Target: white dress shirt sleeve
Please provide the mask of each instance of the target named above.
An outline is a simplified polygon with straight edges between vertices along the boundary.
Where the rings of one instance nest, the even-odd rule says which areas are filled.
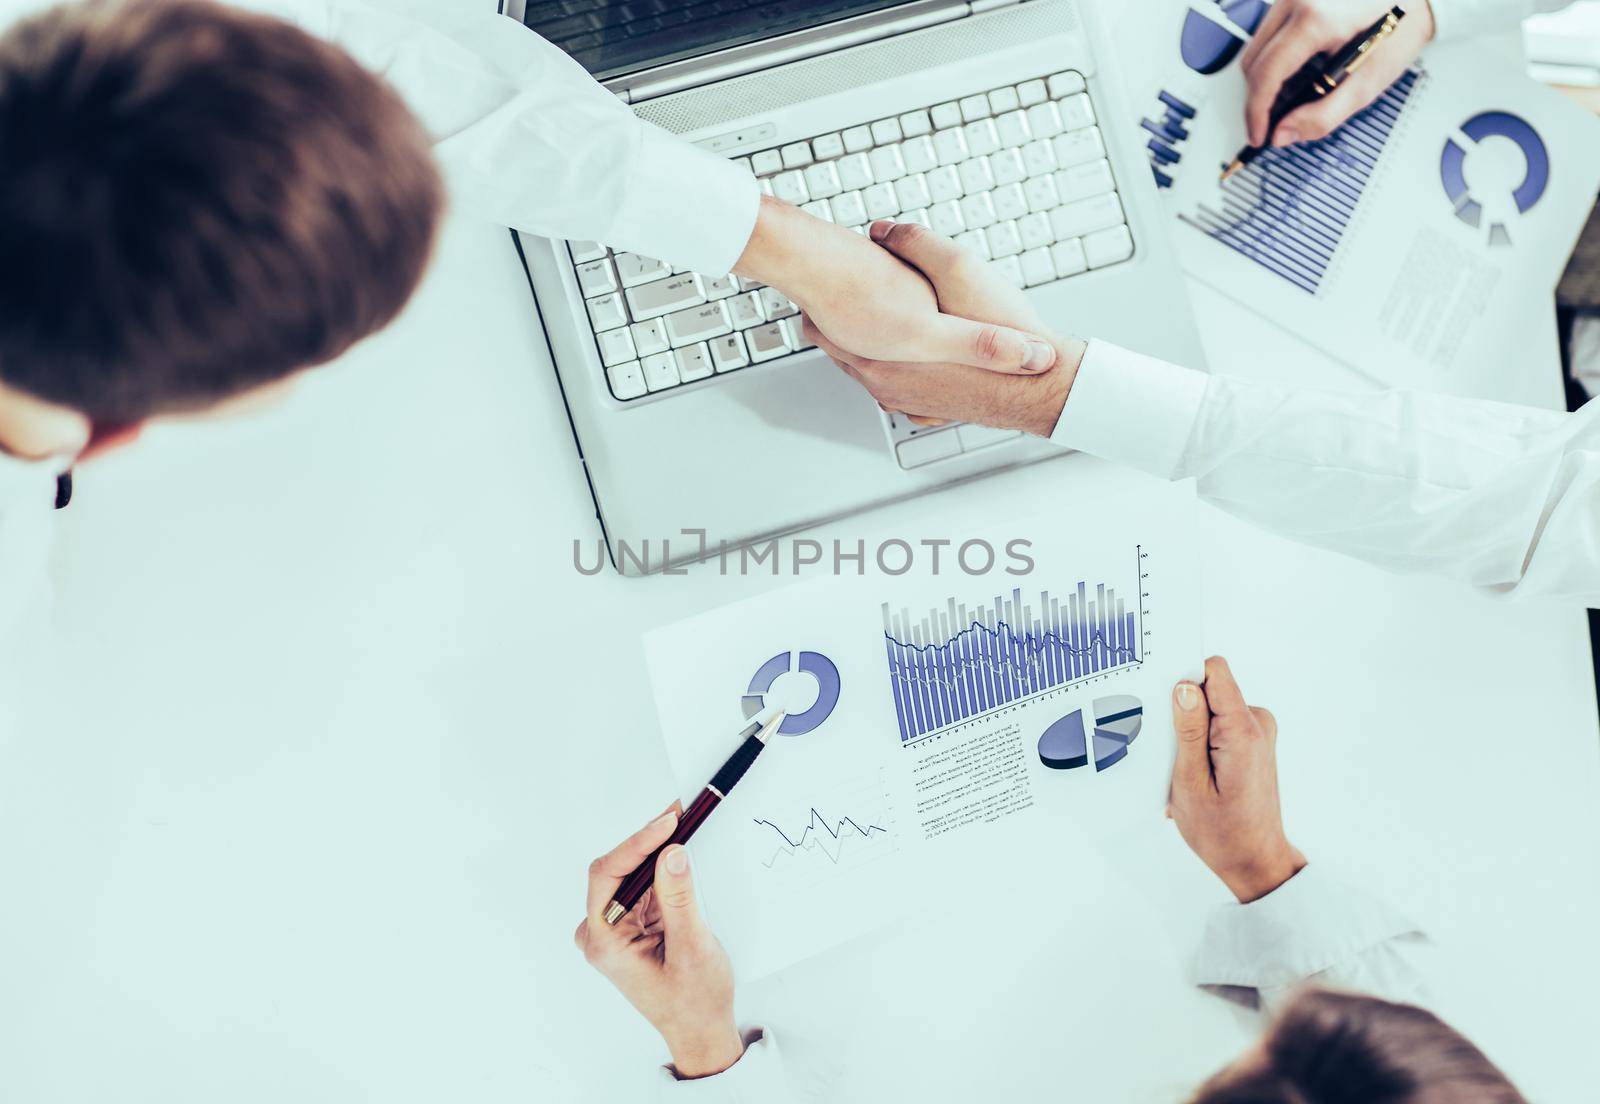
[[[242,6],[277,15],[343,47],[364,65],[386,78],[401,94],[434,138],[455,208],[539,236],[600,242],[710,274],[725,274],[743,252],[755,224],[760,194],[753,176],[730,161],[713,156],[641,120],[563,52],[516,21],[485,11],[465,11],[426,25],[349,0],[237,0]]]
[[[1573,0],[1429,0],[1434,17],[1436,40],[1442,41],[1513,28],[1524,19],[1538,13],[1556,11],[1569,5]]]
[[[724,1072],[709,1077],[681,1081],[670,1067],[662,1067],[658,1081],[657,1099],[663,1104],[793,1104],[822,1099],[815,1089],[805,1090],[797,1083],[774,1034],[770,1029],[756,1027],[745,1034],[746,1050],[737,1063]]]
[[[1494,590],[1569,596],[1600,607],[1600,399],[1571,414],[1413,391],[1346,393],[1299,388],[1199,373],[1097,341],[1090,343],[1052,440],[1171,479],[1196,477],[1200,496],[1224,510],[1292,539],[1342,552],[1397,571],[1439,573]]]
[[[1310,864],[1268,896],[1251,903],[1219,905],[1208,918],[1200,945],[1191,964],[1191,978],[1198,985],[1225,993],[1253,992],[1263,1010],[1271,1012],[1305,983],[1361,992],[1401,1003],[1420,1003],[1426,992],[1415,955],[1427,942],[1416,925],[1382,901],[1337,879],[1322,866]]]

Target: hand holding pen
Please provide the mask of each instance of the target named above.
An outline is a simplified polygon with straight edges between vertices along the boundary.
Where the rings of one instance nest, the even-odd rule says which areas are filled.
[[[1248,88],[1246,119],[1249,144],[1283,146],[1325,137],[1350,117],[1377,99],[1415,60],[1434,35],[1434,18],[1426,0],[1289,0],[1275,0],[1240,59]],[[1405,12],[1391,33],[1376,50],[1328,94],[1284,113],[1273,127],[1272,113],[1287,83],[1318,55],[1332,56],[1373,27],[1396,6]]]
[[[657,1030],[668,1044],[678,1076],[687,1078],[708,1076],[729,1068],[743,1055],[744,1043],[734,1021],[732,968],[724,949],[706,924],[697,901],[686,842],[747,772],[785,717],[782,713],[742,730],[736,751],[685,811],[679,802],[590,865],[586,915],[573,937],[589,963],[606,976]]]
[[[710,1076],[735,1064],[745,1048],[734,1018],[734,986],[731,962],[700,912],[687,850],[680,845],[665,845],[680,824],[681,806],[677,803],[589,866],[586,916],[575,932],[575,942],[589,963],[602,973],[661,1034],[681,1078]],[[603,913],[623,880],[644,860],[656,852],[654,886],[617,924],[606,924]]]

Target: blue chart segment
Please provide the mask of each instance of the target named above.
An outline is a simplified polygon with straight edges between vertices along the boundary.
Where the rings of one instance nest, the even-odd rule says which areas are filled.
[[[1086,766],[1088,761],[1087,741],[1081,709],[1075,710],[1052,723],[1041,736],[1038,745],[1038,753],[1042,763],[1049,768],[1063,770]]]
[[[754,825],[771,833],[773,849],[772,857],[762,862],[769,869],[781,861],[810,853],[819,854],[834,866],[838,865],[849,840],[868,841],[887,833],[887,829],[869,821],[862,823],[849,816],[831,819],[812,806],[809,821],[798,830],[787,829],[769,820],[755,818]]]
[[[1280,149],[1269,149],[1220,186],[1217,205],[1201,204],[1194,212],[1179,214],[1179,219],[1307,293],[1315,294],[1320,288],[1387,143],[1418,81],[1418,73],[1408,70],[1374,103],[1323,140]]]
[[[793,652],[782,652],[770,658],[758,668],[741,700],[744,714],[748,720],[766,709],[766,697],[781,676],[794,670],[809,675],[817,685],[815,701],[802,712],[794,712],[786,717],[778,729],[779,735],[796,736],[810,732],[823,723],[835,708],[839,699],[841,683],[837,666],[827,656],[816,652],[800,651],[797,662]]]
[[[1024,602],[1019,588],[973,610],[951,598],[944,609],[933,608],[920,618],[882,606],[889,675],[903,744],[1011,704],[1104,672],[1140,663],[1142,654],[1137,597],[1130,608],[1112,587],[1079,583],[1076,592],[1061,599],[1041,590],[1036,608]]]
[[[1245,41],[1238,32],[1243,31],[1253,35],[1271,7],[1267,0],[1221,0],[1218,6],[1226,21],[1213,18],[1207,9],[1193,8],[1187,13],[1180,37],[1180,52],[1186,66],[1203,75],[1212,75],[1227,67],[1243,49]]]

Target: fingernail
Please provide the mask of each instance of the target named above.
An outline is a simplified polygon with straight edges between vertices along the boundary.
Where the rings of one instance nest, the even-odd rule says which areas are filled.
[[[680,875],[688,871],[689,863],[687,850],[681,847],[676,847],[668,853],[665,866],[668,872],[675,875]]]
[[[1050,345],[1034,340],[1028,340],[1027,345],[1027,355],[1022,367],[1027,372],[1042,372],[1048,369],[1053,365],[1056,355],[1055,349]]]
[[[1282,148],[1296,144],[1300,141],[1300,135],[1293,127],[1280,128],[1274,135],[1272,143],[1274,147]]]
[[[677,814],[675,810],[670,809],[654,820],[650,826],[652,828],[659,828],[675,822],[677,818]]]
[[[880,220],[869,226],[869,234],[872,240],[877,241],[883,240],[888,234],[894,225],[892,221],[886,220]]]
[[[1196,687],[1189,683],[1180,683],[1176,692],[1176,698],[1179,708],[1185,710],[1193,709],[1198,701],[1198,695]]]

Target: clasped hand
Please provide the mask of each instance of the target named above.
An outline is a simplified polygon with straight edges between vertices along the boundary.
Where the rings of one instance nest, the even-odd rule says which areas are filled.
[[[876,292],[868,289],[802,303],[804,334],[871,394],[885,410],[925,423],[957,420],[1049,436],[1058,421],[1085,348],[1084,342],[1054,334],[1023,293],[975,254],[919,225],[881,221],[870,227],[870,243],[851,233],[882,278]],[[897,289],[886,298],[884,287]]]
[[[764,202],[755,231],[735,271],[778,288],[800,307],[813,334],[825,335],[829,354],[860,364],[955,365],[1000,376],[1041,376],[1057,363],[1058,346],[1045,336],[1045,327],[1017,292],[991,310],[986,291],[1008,288],[947,239],[909,234],[917,227],[878,223],[872,240],[770,199]],[[960,284],[980,274],[969,288]]]

